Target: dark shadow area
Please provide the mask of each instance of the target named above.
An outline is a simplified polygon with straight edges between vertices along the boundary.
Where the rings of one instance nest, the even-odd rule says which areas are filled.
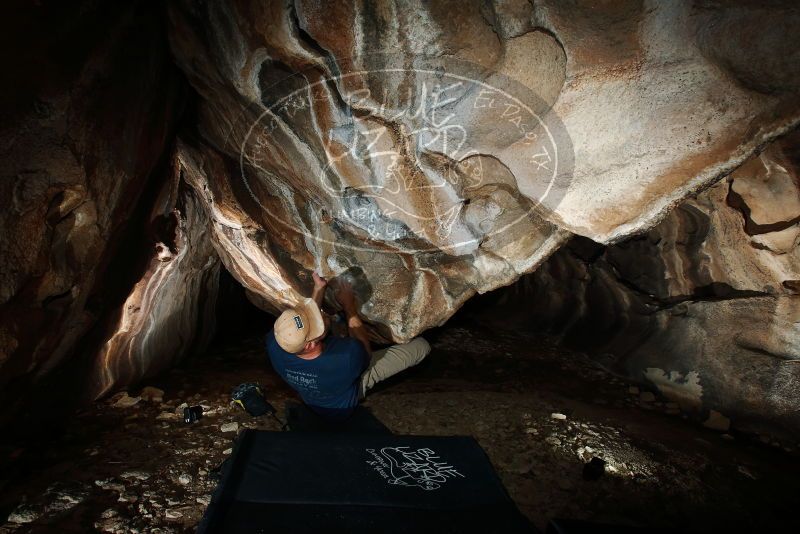
[[[148,252],[156,241],[170,241],[163,236],[170,228],[150,219],[153,203],[170,173],[170,159],[175,132],[181,127],[185,110],[193,105],[192,94],[182,72],[172,63],[167,46],[164,7],[141,1],[124,6],[88,5],[82,9],[50,2],[15,7],[14,16],[5,22],[3,36],[11,42],[28,42],[30,46],[5,46],[4,60],[8,58],[15,82],[3,86],[4,103],[0,112],[6,121],[38,108],[44,118],[55,120],[56,114],[39,96],[71,91],[92,52],[110,42],[108,54],[120,68],[81,82],[82,99],[70,111],[78,129],[82,120],[95,129],[96,145],[85,146],[86,154],[75,154],[88,169],[99,164],[92,152],[108,142],[122,155],[135,144],[141,157],[152,156],[152,167],[124,169],[137,175],[125,185],[125,201],[108,217],[114,224],[109,231],[108,245],[98,259],[90,285],[86,287],[85,321],[92,325],[47,374],[39,376],[40,361],[32,365],[33,355],[46,348],[57,349],[61,341],[52,334],[62,331],[74,304],[70,290],[43,302],[42,310],[9,302],[0,320],[37,326],[38,332],[15,350],[3,369],[5,377],[0,390],[0,426],[12,429],[15,437],[39,444],[47,443],[70,419],[74,411],[86,405],[87,382],[98,349],[108,338],[109,330],[118,320],[126,298],[147,268]],[[123,100],[136,96],[136,88],[146,81],[158,79],[160,91],[151,116],[141,118],[147,124],[141,137],[120,137],[121,131],[130,136]],[[23,304],[32,290],[23,290],[14,298]],[[33,275],[31,284],[35,287],[37,277]]]
[[[254,305],[247,297],[245,288],[226,270],[222,269],[220,274],[219,289],[216,307],[216,316],[215,335],[211,345],[222,345],[243,339],[255,337],[264,337],[274,324],[275,317]]]

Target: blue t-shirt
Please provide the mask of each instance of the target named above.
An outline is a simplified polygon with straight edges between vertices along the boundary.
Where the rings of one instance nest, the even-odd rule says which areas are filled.
[[[270,360],[275,371],[294,389],[299,393],[304,403],[320,415],[332,418],[343,418],[349,415],[358,404],[360,389],[360,376],[368,365],[369,357],[362,343],[353,338],[330,336],[325,338],[323,352],[314,359],[306,360],[285,351],[280,347],[275,339],[274,332],[270,331],[267,337],[266,346]]]

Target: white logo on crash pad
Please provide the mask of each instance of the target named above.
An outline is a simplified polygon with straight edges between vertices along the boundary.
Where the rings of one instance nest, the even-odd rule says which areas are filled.
[[[372,457],[366,461],[390,485],[418,487],[428,491],[437,489],[451,478],[467,478],[456,469],[456,468],[444,461],[432,450],[428,448],[412,449],[408,447],[385,447],[377,451],[373,449],[365,449]]]

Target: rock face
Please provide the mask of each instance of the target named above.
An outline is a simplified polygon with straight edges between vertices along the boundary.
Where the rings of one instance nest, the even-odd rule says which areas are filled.
[[[124,302],[117,320],[111,323],[108,334],[92,367],[94,374],[90,391],[93,398],[99,397],[116,387],[126,385],[176,364],[185,355],[202,350],[214,335],[215,303],[218,287],[220,263],[211,243],[210,227],[201,203],[181,179],[185,168],[175,159],[172,179],[165,181],[150,218],[149,227],[160,230],[153,233],[158,240],[151,249],[146,270]]]
[[[555,331],[573,344],[609,352],[605,364],[662,392],[688,408],[700,411],[713,410],[731,418],[738,427],[760,429],[772,422],[795,434],[800,426],[797,394],[800,389],[800,253],[798,233],[800,218],[800,135],[794,134],[774,143],[715,186],[682,204],[649,233],[607,248],[585,241],[572,243],[551,257],[535,274],[517,284],[533,324]],[[510,292],[503,304],[508,305],[515,299]]]
[[[80,370],[72,377],[63,376],[59,383],[86,382],[86,357],[99,320],[116,311],[144,269],[140,259],[153,244],[145,219],[170,169],[165,165],[186,91],[185,83],[170,59],[163,24],[163,15],[149,3],[135,2],[122,7],[87,4],[82,7],[23,5],[3,19],[3,33],[13,44],[3,48],[8,81],[3,88],[0,148],[2,161],[0,234],[0,383],[4,416],[25,403],[31,382],[66,366]]]
[[[175,59],[199,94],[198,137],[181,148],[181,158],[193,169],[188,178],[206,205],[216,249],[228,269],[265,309],[282,308],[309,291],[311,269],[327,275],[355,274],[363,314],[375,328],[376,337],[403,341],[447,319],[469,296],[503,286],[535,268],[574,232],[600,242],[614,242],[652,227],[683,199],[741,165],[760,145],[795,126],[800,118],[798,51],[790,45],[800,15],[789,5],[723,7],[712,4],[626,2],[588,7],[560,2],[430,3],[353,2],[331,6],[315,2],[211,4],[200,6],[187,0],[170,8],[170,38]],[[763,41],[752,28],[770,28]]]

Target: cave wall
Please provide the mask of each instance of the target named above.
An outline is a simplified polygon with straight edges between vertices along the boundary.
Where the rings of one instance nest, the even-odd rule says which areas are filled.
[[[148,220],[148,226],[154,229],[153,238],[155,242],[142,253],[148,262],[145,271],[138,279],[122,305],[120,313],[113,316],[102,336],[105,340],[91,366],[92,376],[89,395],[95,398],[174,366],[185,356],[202,351],[211,341],[215,333],[216,305],[221,264],[210,239],[211,229],[201,202],[183,179],[185,170],[175,155],[172,161],[172,175],[163,184]]]
[[[4,418],[31,408],[37,382],[46,389],[51,411],[65,399],[83,398],[135,379],[147,368],[159,368],[174,360],[164,351],[183,343],[179,353],[192,345],[193,329],[177,329],[178,339],[154,351],[152,336],[122,343],[112,337],[115,351],[103,353],[99,368],[95,367],[96,350],[111,334],[114,324],[136,304],[149,322],[174,326],[172,317],[183,306],[189,318],[198,316],[191,282],[172,291],[153,287],[152,278],[162,276],[153,264],[155,256],[165,268],[184,256],[187,245],[194,257],[186,261],[195,266],[208,251],[199,243],[181,244],[182,231],[193,241],[203,230],[185,229],[186,221],[170,225],[170,206],[177,202],[164,188],[175,188],[170,156],[179,119],[187,99],[188,85],[170,57],[162,7],[153,2],[105,3],[19,3],[7,6],[3,22],[5,80],[0,101],[0,158],[3,162],[0,195],[4,207],[0,215],[0,382]],[[140,291],[150,292],[148,301],[130,302]],[[156,248],[162,240],[177,248],[167,253]],[[183,200],[182,213],[195,209]],[[194,210],[188,216],[198,223]],[[207,290],[214,289],[205,276]]]
[[[555,254],[534,274],[520,281],[500,300],[499,305],[523,308],[526,325],[551,331],[570,344],[604,354],[601,363],[660,392],[705,419],[713,409],[742,429],[759,430],[779,428],[795,434],[800,425],[800,194],[800,134],[794,133],[768,146],[761,154],[752,158],[725,179],[682,204],[650,232],[607,248],[585,240],[575,241]]]

